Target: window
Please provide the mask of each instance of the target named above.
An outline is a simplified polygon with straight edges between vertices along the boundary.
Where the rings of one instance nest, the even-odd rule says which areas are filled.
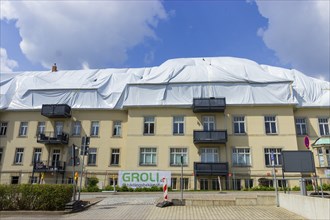
[[[252,188],[253,186],[253,179],[245,179],[244,183],[245,181],[245,188]]]
[[[200,190],[208,190],[209,189],[208,184],[208,179],[201,178],[200,181]]]
[[[251,165],[251,161],[250,150],[249,148],[233,148],[232,158],[233,164],[233,166],[249,166]]]
[[[325,149],[327,161],[328,167],[330,167],[330,149]]]
[[[116,178],[109,178],[109,185],[114,186],[118,185],[118,179]]]
[[[110,165],[119,165],[120,151],[120,149],[111,149],[111,158]]]
[[[265,122],[265,126],[266,134],[275,134],[277,133],[276,124],[276,117],[274,116],[265,116],[264,118]]]
[[[8,122],[0,122],[0,136],[5,136],[7,132]]]
[[[97,121],[92,121],[91,126],[91,136],[98,136],[99,134],[99,122]]]
[[[324,155],[323,152],[322,148],[318,148],[317,150],[318,154],[319,164],[320,167],[325,167]]]
[[[181,156],[183,156],[183,165],[188,165],[188,159],[187,148],[171,148],[170,151],[170,165],[173,166],[177,166],[181,165]]]
[[[174,190],[178,189],[177,188],[177,178],[171,178],[171,188]]]
[[[27,136],[28,122],[22,122],[20,123],[19,136]]]
[[[61,121],[56,121],[55,124],[55,134],[58,135],[62,135],[63,131],[64,123]]]
[[[0,148],[0,163],[1,165],[3,154],[3,148]]]
[[[41,160],[42,149],[40,148],[34,148],[34,152],[32,160],[32,163],[38,162],[42,161]]]
[[[147,135],[154,134],[154,126],[155,122],[154,121],[154,117],[150,117],[152,116],[148,117],[145,117],[144,120],[144,134]]]
[[[72,136],[80,136],[81,134],[81,122],[79,121],[74,121],[72,125]]]
[[[176,135],[184,134],[184,117],[182,116],[176,116],[174,117],[173,118],[173,134]]]
[[[95,148],[89,148],[88,159],[87,165],[96,165],[97,151],[97,149]]]
[[[203,119],[203,130],[206,131],[211,131],[215,130],[215,120],[214,116],[204,116]]]
[[[237,134],[245,134],[245,117],[243,116],[236,116],[233,118],[234,124],[234,133]]]
[[[201,162],[208,163],[215,163],[219,162],[219,158],[218,149],[216,148],[201,148]]]
[[[19,176],[12,176],[11,179],[11,184],[18,184],[19,182]]]
[[[219,184],[219,180],[217,179],[212,179],[211,186],[213,191],[214,190],[219,190],[220,188]]]
[[[185,190],[188,190],[189,184],[189,178],[182,178],[184,179],[180,178],[180,187]]]
[[[306,120],[305,118],[297,118],[295,119],[296,129],[297,135],[307,135],[307,131]]]
[[[282,162],[281,155],[281,148],[266,148],[264,149],[265,157],[265,165],[268,166],[272,166],[272,156],[274,159],[274,165],[276,166],[280,166]]]
[[[319,121],[319,125],[320,135],[323,136],[329,136],[329,123],[328,118],[319,118],[318,121]]]
[[[36,176],[30,176],[29,178],[29,182],[30,184],[34,184],[38,183],[38,177]]]
[[[241,179],[232,179],[233,189],[234,190],[241,190]]]
[[[156,156],[156,148],[141,148],[140,151],[140,165],[156,165],[157,163]]]
[[[121,121],[114,121],[113,128],[113,136],[121,136],[121,131],[122,133],[121,129],[122,131],[121,125]]]
[[[45,122],[38,122],[37,129],[37,135],[40,134],[45,134]]]
[[[14,160],[14,164],[23,164],[23,160],[24,148],[16,148],[16,151]]]

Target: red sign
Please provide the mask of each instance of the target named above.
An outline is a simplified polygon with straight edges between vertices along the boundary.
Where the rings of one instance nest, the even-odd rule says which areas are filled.
[[[304,139],[304,143],[306,148],[309,149],[310,143],[309,137],[307,136],[305,136]]]
[[[228,173],[228,176],[231,177],[233,175],[230,173]]]

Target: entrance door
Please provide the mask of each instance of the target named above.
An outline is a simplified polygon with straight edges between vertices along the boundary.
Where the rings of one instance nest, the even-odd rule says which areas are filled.
[[[52,160],[52,167],[56,168],[60,166],[60,149],[53,149]]]

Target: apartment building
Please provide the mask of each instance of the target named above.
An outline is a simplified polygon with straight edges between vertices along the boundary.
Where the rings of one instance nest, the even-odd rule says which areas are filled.
[[[23,183],[71,183],[76,171],[85,184],[89,177],[97,176],[101,188],[118,182],[121,172],[129,171],[143,172],[147,175],[152,172],[162,171],[170,173],[170,184],[173,189],[179,189],[182,183],[184,189],[216,190],[220,187],[224,189],[239,189],[257,186],[261,180],[272,184],[272,168],[276,167],[276,175],[282,176],[281,161],[281,152],[288,150],[309,150],[313,152],[318,175],[324,177],[330,168],[330,144],[329,131],[330,109],[330,83],[308,77],[297,71],[262,65],[249,60],[226,57],[217,58],[197,58],[175,59],[167,61],[158,67],[146,68],[89,70],[42,72],[28,72],[13,74],[1,74],[0,137],[0,183],[12,184]],[[81,155],[82,137],[89,136],[89,147],[87,156]],[[312,174],[286,173],[285,177],[298,177]],[[305,147],[306,135],[311,142],[310,150]],[[79,174],[84,163],[83,176]]]

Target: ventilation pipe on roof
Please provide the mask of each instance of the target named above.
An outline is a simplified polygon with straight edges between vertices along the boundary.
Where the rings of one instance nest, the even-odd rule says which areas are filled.
[[[55,62],[54,65],[52,67],[52,72],[57,72],[57,67]]]

